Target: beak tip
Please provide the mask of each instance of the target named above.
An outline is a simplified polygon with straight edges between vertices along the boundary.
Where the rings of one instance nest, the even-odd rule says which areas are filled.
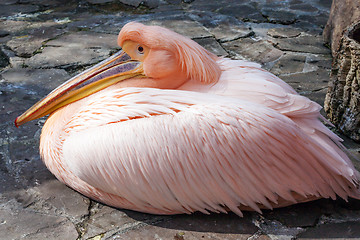
[[[18,119],[20,117],[17,117],[14,122],[15,126],[18,128],[19,128]]]

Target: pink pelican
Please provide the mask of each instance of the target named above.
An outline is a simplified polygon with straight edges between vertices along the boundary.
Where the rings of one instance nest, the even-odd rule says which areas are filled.
[[[17,126],[46,115],[50,114],[42,130],[40,145],[41,156],[48,169],[61,181],[82,194],[111,206],[156,214],[178,214],[199,211],[204,213],[233,211],[242,217],[242,210],[254,210],[260,212],[262,208],[270,209],[321,198],[352,197],[359,198],[359,173],[342,150],[341,139],[322,124],[319,105],[305,97],[298,94],[287,84],[255,63],[217,57],[190,39],[164,28],[132,22],[125,25],[118,36],[118,44],[123,48],[120,52],[64,83],[16,119]]]

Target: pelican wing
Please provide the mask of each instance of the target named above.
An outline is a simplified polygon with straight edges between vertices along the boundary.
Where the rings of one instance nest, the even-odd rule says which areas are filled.
[[[267,107],[241,100],[194,92],[139,88],[124,88],[94,95],[73,117],[65,126],[65,139],[62,151],[65,161],[71,172],[91,186],[126,199],[141,209],[157,209],[155,213],[187,213],[197,211],[206,212],[210,211],[223,212],[228,208],[241,216],[238,206],[247,206],[259,212],[259,205],[270,208],[281,199],[295,203],[294,194],[305,197],[311,196],[335,198],[335,193],[345,199],[355,187],[354,171],[340,156],[333,156],[306,134],[289,118]]]

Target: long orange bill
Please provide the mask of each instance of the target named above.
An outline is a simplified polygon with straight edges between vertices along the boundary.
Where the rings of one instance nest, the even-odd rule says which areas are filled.
[[[117,52],[117,53],[87,70],[72,78],[61,85],[51,92],[44,98],[31,107],[14,121],[17,127],[29,121],[42,117],[51,113],[62,107],[80,99],[84,98],[109,86],[129,78],[138,77],[144,77],[142,63],[137,61],[132,61],[128,55],[122,51]]]

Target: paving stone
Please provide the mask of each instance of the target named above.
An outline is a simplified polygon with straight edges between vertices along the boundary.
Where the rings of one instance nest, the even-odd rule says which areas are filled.
[[[240,239],[247,239],[257,232],[258,228],[252,223],[249,217],[241,218],[233,214],[212,214],[204,218],[202,214],[194,214],[192,215],[182,215],[174,216],[164,221],[160,221],[156,223],[137,226],[131,231],[119,232],[112,237],[115,239],[220,239],[227,239],[231,240]]]
[[[199,38],[201,39],[196,39],[194,40],[206,49],[211,52],[217,55],[218,56],[227,56],[228,54],[214,38]]]
[[[157,25],[165,27],[174,31],[182,35],[186,36],[190,38],[201,38],[210,37],[212,36],[203,26],[196,22],[191,20],[179,20],[176,19],[172,20],[155,20],[147,21],[146,24],[149,25]],[[186,28],[183,27],[186,26]]]
[[[8,82],[26,85],[29,87],[32,85],[36,85],[44,89],[44,94],[54,89],[66,80],[70,78],[70,76],[65,70],[61,69],[15,69],[13,68],[6,71],[1,74],[3,79]]]
[[[64,33],[66,30],[62,28],[59,28],[58,24],[50,23],[46,24],[46,23],[40,26],[37,24],[29,31],[24,35],[14,37],[13,39],[7,42],[7,46],[11,48],[18,56],[23,57],[29,57],[42,46],[44,42],[49,40]]]
[[[37,54],[24,62],[30,67],[37,68],[69,67],[74,66],[88,65],[93,64],[109,56],[112,51],[119,48],[117,45],[117,35],[95,33],[91,32],[80,32],[73,34],[65,35],[57,39],[48,42],[41,53]]]
[[[320,5],[321,6],[327,9],[329,9],[331,7],[331,3],[333,2],[326,0],[319,0],[318,2]]]
[[[12,34],[14,35],[21,31],[23,31],[28,28],[28,27],[32,25],[32,23],[27,21],[21,21],[7,20],[3,20],[5,21],[0,21],[0,29],[3,31],[9,32],[12,36]]]
[[[295,90],[299,92],[308,91],[317,91],[323,89],[327,89],[329,79],[330,71],[328,70],[319,69],[316,71],[303,73],[299,73],[288,75],[281,76],[282,79],[286,82],[290,84]]]
[[[319,10],[315,7],[314,7],[310,4],[305,3],[301,3],[299,4],[292,4],[290,5],[290,9],[303,11],[308,12],[314,12]]]
[[[286,11],[271,9],[264,9],[262,13],[268,20],[269,21],[273,23],[278,23],[287,25],[288,24],[294,23],[296,19],[296,15],[294,13]]]
[[[131,214],[136,216],[136,218],[128,216],[127,212],[118,210],[107,206],[99,205],[99,208],[95,210],[95,212],[87,223],[85,232],[83,238],[87,239],[105,233],[110,232],[110,235],[114,233],[122,230],[126,230],[126,226],[130,227],[133,226],[141,225],[144,220],[150,219],[153,217],[150,215],[141,213],[133,212]]]
[[[219,13],[236,17],[242,20],[246,21],[259,22],[263,22],[267,20],[263,17],[263,16],[254,6],[242,4],[228,4],[230,5],[224,7],[217,11],[219,12]]]
[[[86,1],[92,4],[104,4],[114,2],[114,0],[88,0]]]
[[[299,227],[289,227],[284,225],[278,221],[276,220],[269,220],[265,218],[261,217],[258,217],[260,218],[254,220],[255,225],[259,227],[261,232],[265,234],[271,238],[269,239],[281,239],[288,240],[295,239],[296,237],[299,233],[303,232],[303,229]]]
[[[320,235],[322,239],[332,239],[336,238],[343,239],[356,239],[360,238],[360,231],[359,224],[360,226],[360,221],[354,221],[354,222],[332,223],[321,225],[314,228],[311,228],[302,233],[298,235],[298,239],[310,239],[308,238],[318,239]]]
[[[37,212],[55,215],[64,216],[75,221],[80,219],[84,216],[88,214],[88,210],[89,200],[71,189],[56,179],[53,179],[33,188],[30,193],[37,200],[29,206],[28,209],[32,209]]]
[[[283,54],[283,52],[275,48],[269,43],[267,41],[255,39],[247,38],[239,39],[234,41],[223,43],[223,46],[230,51],[236,54],[240,58],[244,58],[248,60],[255,61],[263,64],[274,61],[280,58]]]
[[[305,64],[306,58],[306,56],[297,54],[289,53],[285,53],[274,65],[271,69],[271,73],[272,72],[278,75],[296,73],[303,72]]]
[[[4,54],[6,53],[2,53],[4,52],[0,50],[0,69],[4,68],[9,65],[10,61],[9,63],[9,58]]]
[[[9,31],[1,30],[0,31],[0,38],[4,37],[10,34],[10,32]]]
[[[271,220],[276,220],[280,222],[284,225],[291,228],[296,227],[308,227],[315,226],[322,214],[320,202],[315,202],[313,203],[307,203],[299,204],[295,206],[290,206],[285,208],[277,209],[277,211],[268,211],[264,212],[264,218]]]
[[[302,36],[301,34],[301,36],[294,38],[281,38],[270,40],[278,49],[285,51],[301,52],[319,54],[327,54],[331,51],[329,49],[325,47],[321,36],[316,36],[308,35]]]
[[[0,5],[9,5],[14,4],[18,2],[18,0],[4,0],[0,2]]]
[[[27,211],[23,209],[15,209],[5,208],[3,205],[0,209],[0,225],[1,239],[7,240],[18,239],[62,239],[67,240],[72,239],[76,239],[78,235],[76,230],[73,224],[64,217],[60,217],[45,215],[30,211]]]
[[[39,10],[39,6],[35,5],[21,5],[15,4],[13,5],[5,5],[1,6],[0,11],[0,19],[5,19],[10,16],[17,14],[31,13]]]
[[[277,38],[290,38],[297,37],[301,34],[301,30],[300,29],[288,28],[272,28],[268,30],[267,34],[272,37]]]
[[[215,15],[210,12],[193,12],[190,16],[191,18],[200,23],[218,40],[221,42],[231,41],[240,38],[244,38],[250,36],[254,34],[251,28],[248,23],[243,22],[232,16],[224,15]]]

